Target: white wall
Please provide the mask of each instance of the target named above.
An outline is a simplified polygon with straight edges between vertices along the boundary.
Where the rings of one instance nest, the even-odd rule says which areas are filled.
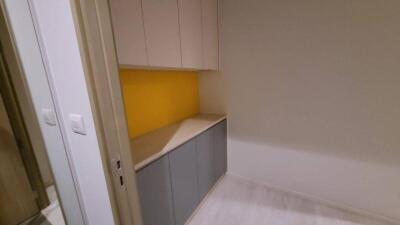
[[[22,67],[31,96],[44,140],[47,153],[54,176],[55,181],[66,221],[69,224],[80,225],[84,225],[84,216],[81,210],[75,185],[64,144],[59,125],[55,126],[50,126],[46,124],[41,115],[42,109],[51,109],[55,112],[52,96],[37,39],[29,7],[27,0],[6,0],[5,4],[11,28],[16,44],[18,55],[21,61]]]
[[[283,0],[220,0],[220,41],[221,73],[203,73],[199,76],[201,85],[201,107],[204,112],[228,112],[228,124],[229,172],[257,181],[331,202],[338,205],[350,207],[394,219],[400,220],[400,62],[400,12],[400,0],[377,1],[373,0],[358,1],[354,0],[305,0],[301,1]]]
[[[53,177],[49,162],[48,156],[47,156],[45,144],[41,133],[36,131],[39,125],[37,121],[32,121],[32,116],[35,116],[32,111],[32,104],[22,96],[24,96],[27,93],[17,92],[17,97],[19,100],[21,106],[22,116],[30,121],[25,123],[27,131],[30,133],[30,141],[36,158],[42,179],[45,186],[49,186],[54,184]],[[13,4],[20,5],[21,1],[16,0]],[[24,13],[24,10],[20,10],[18,17],[19,16]],[[19,22],[23,22],[25,18],[23,19],[19,18]]]
[[[75,27],[71,6],[69,0],[31,0],[31,9],[36,21],[36,27],[44,61],[50,84],[55,101],[57,111],[58,111],[67,149],[78,189],[88,225],[111,225],[115,224],[103,166],[89,98]],[[86,131],[86,135],[77,134],[72,131],[70,117],[71,114],[77,114],[83,116]]]

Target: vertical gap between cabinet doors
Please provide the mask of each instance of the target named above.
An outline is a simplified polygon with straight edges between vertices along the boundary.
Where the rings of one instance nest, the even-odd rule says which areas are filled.
[[[145,46],[146,58],[146,62],[149,67],[150,64],[149,53],[147,44],[147,40],[146,29],[144,19],[145,18],[144,15],[143,5],[142,0],[140,0],[141,15],[142,19],[142,24],[144,33],[145,43],[144,41]]]

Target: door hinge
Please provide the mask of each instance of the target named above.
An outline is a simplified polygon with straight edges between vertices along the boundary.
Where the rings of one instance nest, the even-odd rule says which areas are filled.
[[[116,176],[118,180],[119,184],[122,187],[120,188],[125,188],[124,181],[124,176],[122,167],[122,163],[121,160],[115,159],[113,159],[112,162],[113,172],[114,176]]]

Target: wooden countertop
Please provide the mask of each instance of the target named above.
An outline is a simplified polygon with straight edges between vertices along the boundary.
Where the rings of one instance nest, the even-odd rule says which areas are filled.
[[[131,139],[131,147],[135,169],[138,170],[161,157],[177,147],[203,132],[226,118],[226,115],[204,114],[200,114],[182,121],[159,129],[144,135]]]

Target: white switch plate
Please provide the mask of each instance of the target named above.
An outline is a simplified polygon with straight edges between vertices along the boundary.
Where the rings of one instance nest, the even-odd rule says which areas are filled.
[[[78,114],[70,114],[69,116],[70,118],[71,128],[73,132],[78,134],[85,135],[86,135],[86,128],[85,128],[83,116]]]
[[[52,109],[44,108],[42,110],[42,115],[44,119],[45,123],[51,126],[56,126],[56,117],[54,111]]]

